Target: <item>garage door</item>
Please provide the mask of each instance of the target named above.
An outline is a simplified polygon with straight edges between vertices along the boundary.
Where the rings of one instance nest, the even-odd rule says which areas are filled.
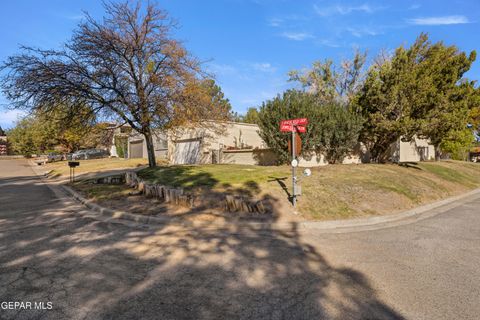
[[[130,142],[130,158],[143,158],[143,141],[137,141],[135,142]]]
[[[200,140],[189,140],[187,141],[180,141],[176,142],[175,147],[175,151],[173,159],[175,164],[194,164],[198,163],[200,154]]]

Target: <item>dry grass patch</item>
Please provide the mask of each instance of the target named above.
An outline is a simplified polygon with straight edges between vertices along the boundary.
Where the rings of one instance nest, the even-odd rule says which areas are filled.
[[[75,167],[75,172],[77,175],[85,173],[106,171],[119,169],[130,168],[134,168],[147,165],[148,161],[145,159],[130,159],[108,158],[103,158],[101,159],[83,160],[79,160],[81,166]],[[68,176],[69,172],[68,161],[60,161],[58,162],[48,163],[44,166],[47,171],[51,171],[51,176]]]

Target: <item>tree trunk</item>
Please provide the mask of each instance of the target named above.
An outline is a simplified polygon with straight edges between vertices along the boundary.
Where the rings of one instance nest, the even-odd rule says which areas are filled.
[[[434,145],[435,157],[435,161],[440,161],[441,155],[441,154],[440,150],[439,145]]]
[[[156,167],[156,161],[154,148],[152,135],[151,132],[148,132],[144,134],[146,141],[147,150],[149,166],[151,168]]]

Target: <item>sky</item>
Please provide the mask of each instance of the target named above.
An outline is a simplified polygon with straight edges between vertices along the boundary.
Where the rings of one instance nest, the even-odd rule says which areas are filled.
[[[178,22],[178,28],[173,31],[174,38],[182,41],[187,49],[202,61],[206,70],[213,74],[236,112],[244,113],[248,107],[256,106],[295,85],[287,80],[289,70],[307,68],[316,60],[332,59],[336,62],[350,58],[356,49],[367,50],[369,62],[382,50],[392,50],[401,45],[409,46],[421,32],[428,32],[432,41],[443,41],[448,45],[456,45],[462,51],[480,50],[480,0],[453,0],[355,1],[249,0],[160,0],[156,3]],[[19,45],[33,46],[45,49],[58,48],[67,41],[86,11],[99,20],[103,15],[102,1],[89,0],[75,1],[53,0],[15,0],[0,3],[0,62],[19,51]],[[9,101],[0,92],[0,127],[11,128],[22,112],[9,109]],[[480,80],[480,61],[476,61],[467,75],[469,79]]]

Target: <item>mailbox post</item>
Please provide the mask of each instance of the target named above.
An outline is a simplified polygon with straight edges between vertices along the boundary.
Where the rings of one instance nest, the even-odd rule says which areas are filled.
[[[68,165],[70,168],[70,182],[73,183],[75,178],[75,167],[79,166],[81,164],[77,161],[70,161],[69,160]]]

